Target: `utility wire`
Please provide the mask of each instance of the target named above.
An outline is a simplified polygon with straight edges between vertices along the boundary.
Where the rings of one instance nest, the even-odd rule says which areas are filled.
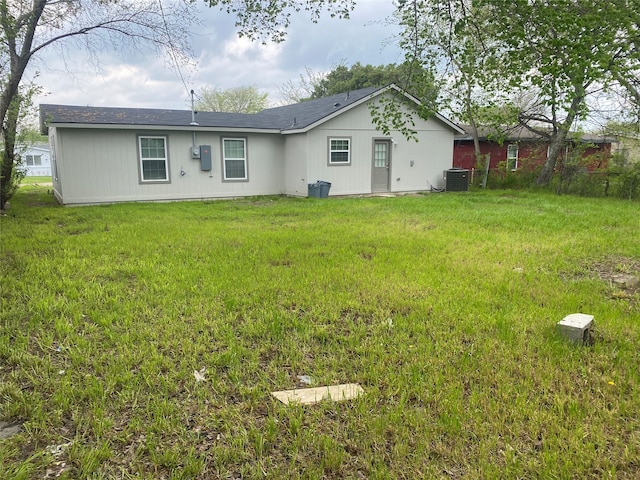
[[[162,19],[164,25],[165,33],[167,39],[167,43],[169,47],[169,53],[178,73],[180,79],[188,95],[190,95],[190,90],[186,83],[184,76],[180,67],[175,49],[166,19],[162,3],[162,0],[158,0],[159,5]]]

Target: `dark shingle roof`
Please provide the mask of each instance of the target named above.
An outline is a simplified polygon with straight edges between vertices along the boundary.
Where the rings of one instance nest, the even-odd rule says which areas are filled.
[[[310,100],[291,105],[266,109],[256,115],[276,115],[280,120],[280,128],[283,130],[294,130],[303,129],[349,106],[359,102],[370,95],[385,87],[368,87],[354,91],[342,93],[318,99]]]
[[[89,107],[42,104],[40,108],[41,124],[53,123],[76,124],[107,125],[170,126],[168,127],[190,126],[192,119],[192,111],[184,110],[173,110],[151,109],[106,107]],[[261,129],[277,129],[272,118],[268,115],[260,116],[249,114],[209,112],[197,112],[194,119],[200,127],[215,127]]]
[[[195,119],[199,127],[274,130],[281,131],[303,129],[329,116],[334,113],[360,101],[383,88],[377,87],[369,87],[358,90],[291,105],[267,109],[255,114],[226,113],[218,112],[196,112]],[[192,113],[188,110],[176,110],[100,107],[90,107],[42,104],[40,110],[41,130],[45,132],[48,124],[111,125],[191,127]]]
[[[509,141],[513,142],[522,141],[527,141],[531,142],[538,141],[547,141],[544,137],[533,132],[523,126],[511,127],[506,127],[500,132],[494,128],[478,126],[478,134],[480,140],[491,140],[498,136],[502,136],[504,141]],[[610,137],[601,136],[593,134],[584,133],[580,135],[580,141],[587,143],[610,143],[617,141]],[[465,133],[456,135],[454,139],[470,141],[473,140],[471,125],[459,125],[464,129]]]

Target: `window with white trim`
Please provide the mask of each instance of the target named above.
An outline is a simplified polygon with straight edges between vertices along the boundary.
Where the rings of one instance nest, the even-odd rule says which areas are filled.
[[[167,144],[166,137],[162,136],[138,136],[139,146],[140,176],[141,182],[169,182]]]
[[[509,144],[507,148],[507,170],[516,170],[518,167],[518,144]]]
[[[41,166],[42,164],[42,155],[26,155],[26,162],[27,166]]]
[[[224,180],[248,180],[247,169],[247,147],[245,138],[223,138],[222,152],[223,170]]]
[[[329,165],[346,165],[350,164],[350,148],[351,138],[329,138]]]

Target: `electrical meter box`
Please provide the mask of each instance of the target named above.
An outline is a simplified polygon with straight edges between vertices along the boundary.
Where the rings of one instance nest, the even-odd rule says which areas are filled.
[[[211,171],[212,167],[211,145],[200,145],[199,150],[199,156],[201,163],[201,171]]]
[[[190,147],[191,153],[191,158],[194,159],[199,159],[200,157],[200,147],[198,146],[192,146],[194,147]]]

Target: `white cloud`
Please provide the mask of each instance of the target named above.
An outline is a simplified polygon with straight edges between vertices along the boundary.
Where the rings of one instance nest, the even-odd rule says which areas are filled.
[[[189,89],[198,90],[205,86],[224,88],[253,84],[260,90],[267,92],[272,103],[278,103],[278,88],[290,79],[297,80],[307,66],[314,71],[329,71],[341,62],[379,65],[401,61],[401,56],[397,46],[384,44],[397,32],[397,28],[382,23],[394,10],[391,0],[360,0],[348,21],[323,16],[315,25],[304,13],[294,14],[285,43],[280,44],[253,42],[237,36],[229,15],[216,9],[201,7],[202,25],[193,26],[193,45],[198,68],[180,64],[179,70],[169,68],[165,59],[152,53],[133,52],[127,55],[117,52],[102,52],[97,57],[89,58],[81,52],[50,49],[36,66],[41,72],[38,81],[50,95],[37,99],[37,103],[56,103],[82,105],[143,107],[150,108],[189,108]]]

